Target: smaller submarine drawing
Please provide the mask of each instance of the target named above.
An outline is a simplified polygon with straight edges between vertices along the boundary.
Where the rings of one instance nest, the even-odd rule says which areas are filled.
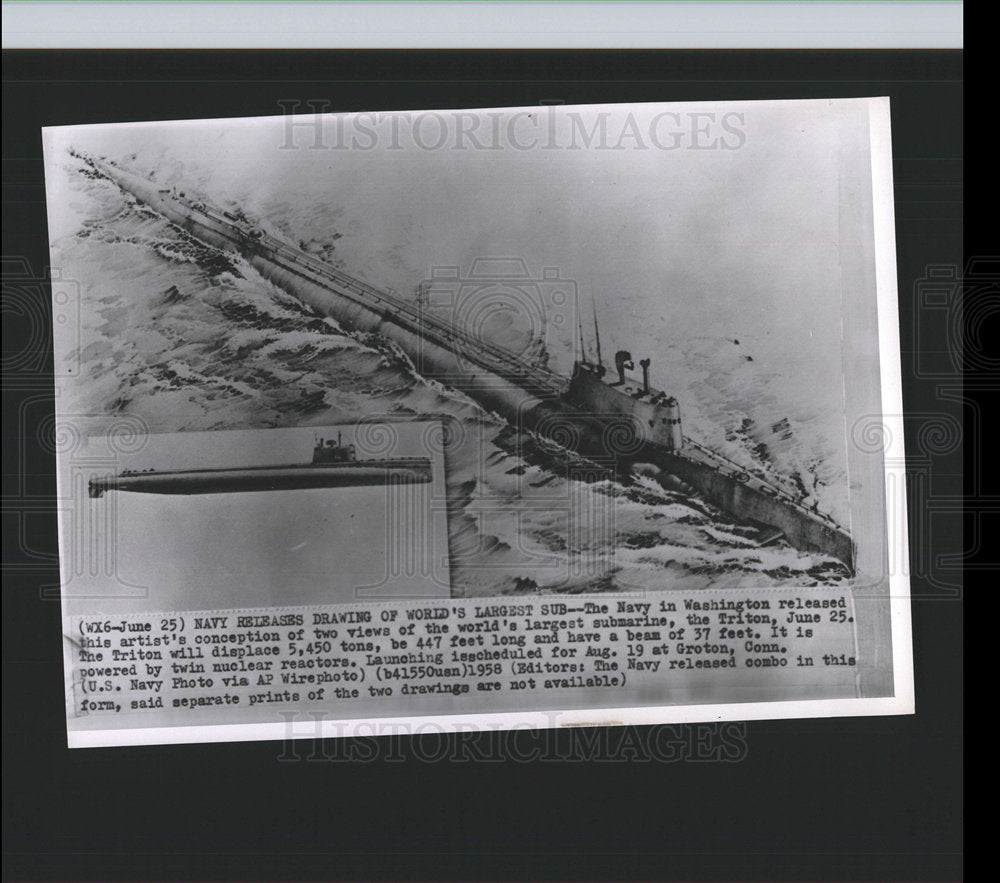
[[[375,486],[428,483],[433,479],[429,458],[357,459],[354,445],[344,445],[339,431],[336,440],[317,438],[311,463],[305,464],[176,470],[123,470],[119,475],[91,478],[88,488],[90,498],[101,498],[108,491],[181,495]]]

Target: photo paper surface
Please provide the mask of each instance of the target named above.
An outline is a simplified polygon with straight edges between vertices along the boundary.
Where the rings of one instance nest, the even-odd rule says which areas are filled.
[[[70,746],[378,734],[382,732],[897,713],[913,711],[888,108],[887,99],[569,106],[231,119],[53,128],[43,131],[53,279],[66,709]]]

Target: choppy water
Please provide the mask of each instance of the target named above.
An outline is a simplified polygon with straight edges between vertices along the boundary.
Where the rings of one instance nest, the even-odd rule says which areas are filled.
[[[84,323],[77,353],[83,371],[73,390],[73,412],[135,414],[155,432],[332,424],[370,415],[448,415],[457,421],[460,443],[450,454],[452,582],[455,594],[660,590],[678,588],[839,583],[848,577],[835,560],[780,545],[758,548],[750,531],[698,499],[667,491],[648,478],[627,486],[596,475],[585,481],[566,480],[567,455],[535,439],[513,439],[509,430],[464,397],[422,380],[388,346],[346,333],[331,319],[317,315],[259,275],[246,261],[200,244],[90,170],[69,155],[48,172],[61,177],[66,202],[53,236],[53,265],[81,283]],[[767,359],[765,339],[746,333],[735,336],[666,335],[657,352],[658,383],[681,401],[688,434],[846,522],[846,479],[835,419],[796,386]],[[251,181],[221,178],[206,167],[143,155],[116,158],[156,172],[162,184],[177,183],[219,205],[245,208],[275,234],[379,285],[423,278],[411,259],[420,242],[414,233],[396,250],[391,241],[372,242],[360,207],[304,196],[307,186],[262,189]],[[562,372],[573,357],[568,337],[549,340],[549,360]],[[636,336],[648,335],[649,317],[636,316]],[[614,332],[622,339],[631,332],[624,314]]]

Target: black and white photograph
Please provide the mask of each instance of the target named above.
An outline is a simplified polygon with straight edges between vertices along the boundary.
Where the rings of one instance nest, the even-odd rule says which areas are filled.
[[[67,546],[100,548],[105,555],[99,568],[86,556],[67,568],[64,590],[68,613],[90,613],[97,598],[101,613],[267,607],[345,603],[368,599],[448,597],[449,586],[444,507],[432,504],[444,491],[440,423],[371,423],[348,426],[155,434],[132,437],[133,451],[123,451],[123,435],[89,437],[77,450],[64,456],[64,485],[77,506],[66,519],[68,532],[92,530],[96,536],[68,535]]]
[[[893,567],[883,396],[891,398],[892,306],[879,297],[892,273],[884,171],[890,137],[886,99],[574,106],[204,120],[48,128],[44,136],[51,253],[65,305],[55,326],[56,370],[66,381],[58,407],[64,605],[70,721],[88,730],[145,728],[146,690],[174,698],[174,723],[201,724],[184,697],[195,686],[218,691],[220,679],[187,680],[184,648],[155,652],[149,679],[93,656],[102,628],[147,630],[128,615],[161,614],[160,629],[231,629],[222,611],[264,610],[260,621],[306,627],[218,638],[269,644],[274,654],[343,655],[343,665],[404,688],[368,686],[328,711],[331,721],[385,715],[628,707],[845,700],[909,704],[905,579]],[[329,642],[352,613],[306,612],[313,606],[430,599],[464,603],[380,611],[386,625],[350,633],[376,640]],[[309,694],[263,692],[248,698],[280,715]],[[211,709],[229,724],[258,720],[245,709]],[[139,661],[119,647],[113,661]]]
[[[459,423],[449,484],[467,498],[456,510],[458,596],[843,583],[881,564],[885,536],[870,533],[881,521],[878,474],[849,459],[853,435],[870,433],[879,410],[873,231],[866,102],[762,102],[705,108],[641,106],[232,120],[52,131],[48,142],[53,249],[64,277],[80,278],[81,322],[63,357],[80,365],[80,412],[131,416],[158,432],[298,425],[378,414],[447,414]],[[601,511],[597,524],[569,524],[576,511]]]

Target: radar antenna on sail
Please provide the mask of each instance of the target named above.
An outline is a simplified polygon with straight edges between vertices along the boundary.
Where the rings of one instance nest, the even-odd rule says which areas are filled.
[[[592,298],[592,303],[594,326],[597,357],[597,362],[598,366],[603,368],[603,363],[601,351],[601,347],[596,309],[596,303]]]

